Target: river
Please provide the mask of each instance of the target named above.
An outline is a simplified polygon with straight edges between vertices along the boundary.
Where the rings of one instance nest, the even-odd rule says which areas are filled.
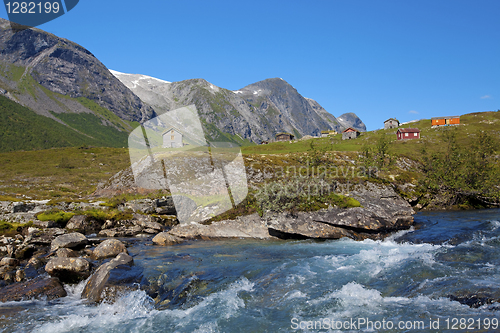
[[[157,303],[141,290],[123,292],[114,302],[88,306],[78,297],[84,284],[68,287],[68,297],[51,301],[29,301],[0,304],[0,327],[6,332],[268,332],[438,332],[454,331],[485,332],[499,331],[500,303],[495,303],[472,307],[458,302],[453,298],[477,292],[500,299],[500,209],[490,210],[450,212],[421,212],[415,215],[415,225],[411,230],[397,233],[382,241],[355,241],[347,239],[320,241],[258,241],[254,240],[194,241],[170,247],[159,247],[140,243],[128,249],[137,267],[144,270],[143,274],[159,288]]]

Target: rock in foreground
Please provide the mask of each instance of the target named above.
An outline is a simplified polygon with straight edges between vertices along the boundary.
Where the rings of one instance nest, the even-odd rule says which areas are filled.
[[[36,298],[42,298],[50,300],[66,296],[66,292],[59,280],[56,278],[51,278],[45,279],[40,277],[29,281],[21,283],[16,283],[0,289],[0,302],[18,301]]]
[[[86,298],[90,302],[98,302],[101,298],[101,294],[110,276],[110,273],[112,270],[124,268],[126,269],[133,265],[133,261],[132,257],[125,253],[120,253],[117,257],[106,263],[100,266],[92,276],[87,283],[82,293],[82,298]]]
[[[300,212],[293,215],[289,213],[271,214],[261,218],[256,214],[240,217],[234,220],[215,222],[209,225],[195,224],[176,225],[167,233],[173,236],[186,239],[248,238],[254,238],[267,239],[275,237],[287,239],[303,239],[307,238],[324,239],[336,239],[346,237],[358,240],[369,238],[374,239],[379,239],[383,238],[393,231],[409,228],[413,223],[413,216],[414,212],[410,205],[397,194],[392,187],[378,184],[367,183],[359,186],[350,192],[350,196],[358,200],[362,207],[348,208],[331,208],[315,212]]]
[[[236,220],[229,220],[214,222],[209,225],[195,224],[179,225],[175,226],[168,232],[169,234],[180,238],[195,239],[208,239],[231,238],[248,238],[267,239],[272,238],[269,234],[268,229],[263,220],[256,214],[238,217]]]

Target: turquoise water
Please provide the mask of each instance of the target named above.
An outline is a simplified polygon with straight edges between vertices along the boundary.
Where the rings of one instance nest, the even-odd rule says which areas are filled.
[[[68,288],[69,296],[55,301],[32,301],[0,305],[0,313],[21,305],[12,315],[6,314],[0,322],[6,332],[20,331],[51,332],[309,332],[443,332],[447,331],[492,332],[499,331],[500,304],[494,303],[472,308],[449,297],[477,291],[500,298],[500,209],[481,211],[420,213],[415,216],[416,224],[412,230],[398,233],[383,241],[353,241],[348,239],[324,241],[257,241],[239,240],[208,242],[200,241],[169,247],[138,245],[128,249],[137,265],[156,289],[156,302],[142,290],[124,292],[113,304],[87,305],[78,297],[84,284]]]

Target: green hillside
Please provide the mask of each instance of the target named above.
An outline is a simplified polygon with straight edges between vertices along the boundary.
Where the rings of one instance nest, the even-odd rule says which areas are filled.
[[[247,147],[242,149],[245,154],[276,154],[285,153],[306,152],[311,150],[311,142],[315,149],[327,151],[357,151],[361,152],[367,147],[372,146],[383,137],[387,140],[389,151],[395,155],[405,156],[417,160],[422,157],[421,153],[422,147],[426,147],[427,151],[431,153],[440,151],[443,147],[442,142],[443,132],[449,129],[456,131],[457,141],[459,145],[465,146],[469,144],[470,140],[476,137],[478,131],[484,131],[490,133],[498,148],[500,145],[500,111],[491,111],[466,114],[461,116],[461,124],[458,126],[431,128],[431,119],[425,119],[408,124],[402,125],[401,128],[418,128],[421,132],[421,140],[409,140],[397,141],[396,136],[397,129],[371,131],[362,133],[356,140],[342,140],[341,134],[326,138],[318,138],[309,140],[288,142],[276,142],[265,145],[258,145]]]
[[[66,126],[52,119],[37,114],[31,110],[18,104],[3,96],[0,96],[0,152],[23,150],[45,149],[57,147],[72,147],[86,145],[110,147],[125,147],[127,143],[128,132],[120,131],[113,127],[103,125],[101,119],[91,114],[75,114],[73,113],[54,115],[70,126]],[[79,131],[84,133],[78,133],[75,129]]]

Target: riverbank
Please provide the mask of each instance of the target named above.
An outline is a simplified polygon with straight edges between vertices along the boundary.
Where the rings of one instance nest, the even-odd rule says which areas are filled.
[[[259,240],[247,239],[208,241],[193,240],[174,246],[151,246],[149,240],[130,239],[127,250],[134,262],[133,269],[140,270],[149,288],[122,290],[110,296],[110,301],[89,305],[81,296],[85,283],[64,286],[68,296],[58,299],[0,303],[0,310],[4,316],[0,321],[7,332],[26,330],[39,332],[120,331],[164,332],[165,330],[181,332],[234,331],[293,331],[293,319],[303,322],[327,319],[333,322],[364,318],[375,323],[392,321],[396,328],[399,322],[425,323],[420,329],[427,332],[436,331],[428,323],[439,321],[439,330],[446,331],[446,319],[452,325],[453,318],[464,318],[481,324],[481,330],[494,331],[492,319],[498,318],[498,271],[499,257],[498,244],[500,216],[497,209],[455,212],[421,212],[416,214],[414,228],[396,233],[382,240],[355,241],[350,239],[316,241],[312,240]]]
[[[124,240],[128,237],[136,242],[143,239],[158,245],[170,245],[196,239],[208,240],[237,238],[256,239],[338,239],[346,237],[356,240],[368,239],[383,239],[395,231],[409,228],[413,223],[413,209],[391,187],[379,184],[367,183],[352,190],[349,197],[356,207],[343,208],[330,204],[324,208],[309,212],[276,212],[268,211],[262,216],[256,213],[230,220],[214,221],[205,224],[193,223],[179,224],[172,198],[142,199],[116,202],[112,205],[104,201],[72,203],[65,202],[51,203],[47,201],[1,202],[0,219],[10,221],[2,224],[4,235],[0,237],[0,256],[4,258],[0,265],[1,284],[9,291],[4,300],[19,300],[25,291],[32,297],[60,297],[64,295],[58,282],[74,283],[95,275],[100,276],[92,289],[101,291],[105,284],[103,276],[121,266],[130,266],[131,258],[121,258],[115,266],[102,268],[104,256],[95,254],[101,246],[117,239]],[[42,283],[36,278],[47,274],[53,278]],[[100,293],[89,297],[95,300],[100,299]],[[126,249],[127,240],[124,244],[115,245],[122,249]],[[118,251],[111,256],[116,256],[123,251]]]

